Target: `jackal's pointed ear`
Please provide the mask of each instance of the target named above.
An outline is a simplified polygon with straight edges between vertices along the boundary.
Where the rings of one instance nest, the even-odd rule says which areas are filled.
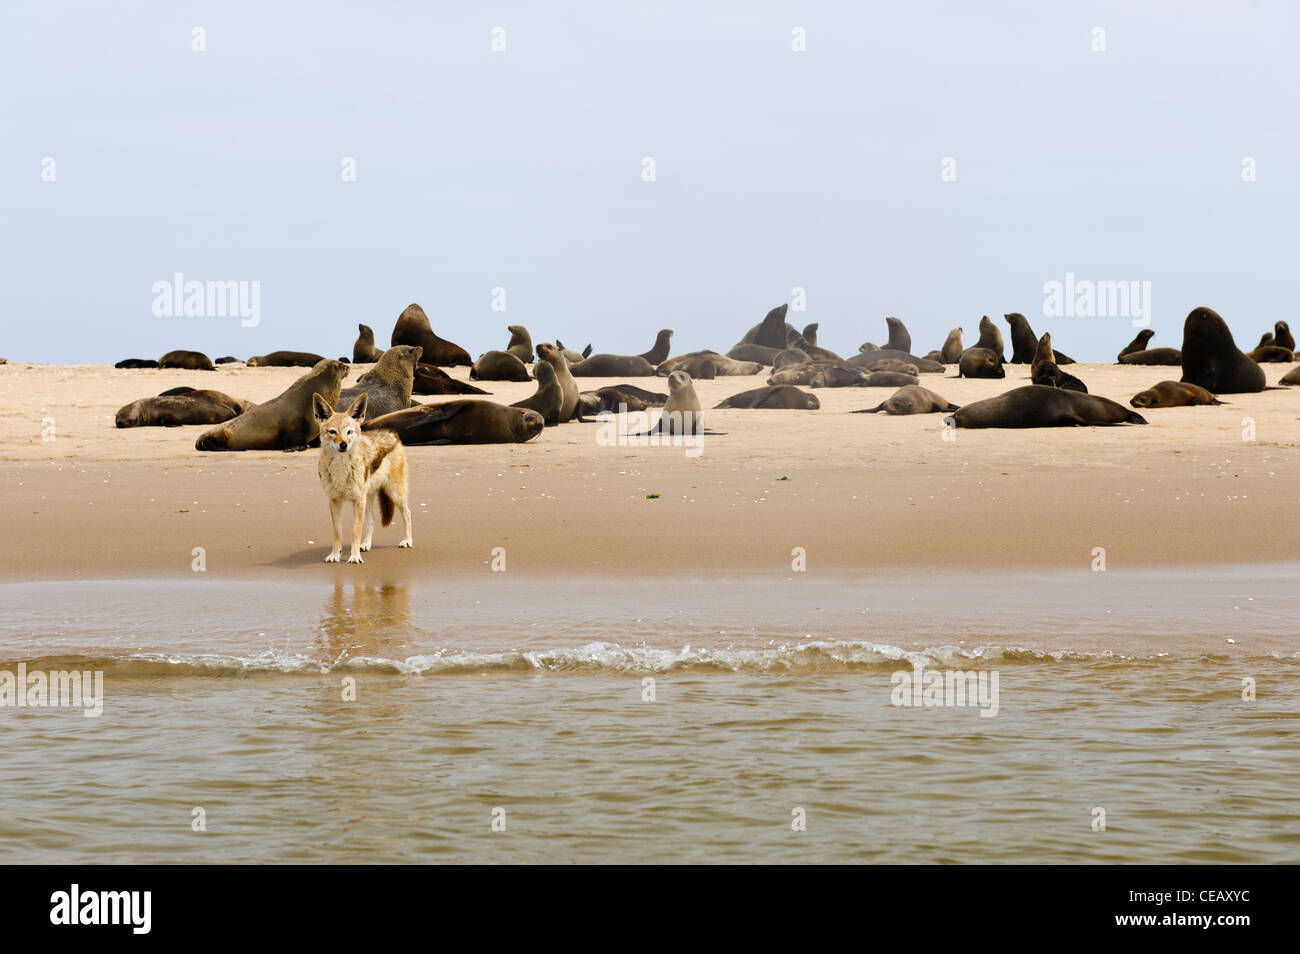
[[[351,417],[359,423],[362,423],[365,419],[368,406],[368,393],[362,392],[353,402],[346,412],[347,416]]]
[[[313,395],[313,415],[318,422],[323,422],[333,415],[333,408],[323,399],[318,392]]]

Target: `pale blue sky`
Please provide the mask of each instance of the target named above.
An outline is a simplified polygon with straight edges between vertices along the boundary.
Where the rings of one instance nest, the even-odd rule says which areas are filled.
[[[1296,3],[809,3],[469,4],[323,3],[280,10],[263,3],[6,3],[0,10],[2,356],[45,362],[107,362],[185,347],[242,357],[282,347],[348,355],[358,321],[372,324],[382,347],[401,308],[420,301],[439,333],[476,353],[506,344],[505,324],[525,323],[538,339],[632,354],[647,349],[659,327],[675,328],[674,351],[727,347],[797,286],[807,289],[806,321],[820,321],[822,345],[844,352],[885,336],[884,316],[903,318],[922,354],[960,324],[973,344],[980,315],[1022,311],[1072,357],[1108,361],[1134,333],[1128,318],[1043,318],[1043,282],[1077,278],[1152,282],[1154,345],[1178,346],[1187,310],[1213,306],[1247,345],[1290,311],[1299,248]],[[178,271],[193,279],[261,281],[261,325],[242,329],[237,319],[154,317],[151,286]],[[342,157],[356,157],[357,182],[341,181]],[[641,181],[642,157],[655,157],[658,181]],[[491,311],[491,290],[506,288],[508,311]],[[1244,156],[1256,158],[1257,182],[1241,182]],[[941,181],[941,159],[955,157],[957,181]],[[206,29],[206,53],[191,51],[193,27]],[[791,51],[793,28],[806,29],[807,52]],[[1094,26],[1106,29],[1106,52],[1092,52]],[[506,29],[505,53],[490,49],[495,26]],[[45,156],[56,159],[56,181],[40,180]]]

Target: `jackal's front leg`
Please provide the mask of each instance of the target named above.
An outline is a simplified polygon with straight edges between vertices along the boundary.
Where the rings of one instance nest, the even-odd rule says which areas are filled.
[[[354,517],[351,544],[351,550],[347,563],[360,564],[364,562],[361,555],[361,546],[365,515],[367,510],[365,495],[353,501]]]
[[[329,504],[332,525],[333,541],[332,551],[326,556],[325,562],[336,563],[340,561],[342,538],[341,517],[342,501],[331,498]]]

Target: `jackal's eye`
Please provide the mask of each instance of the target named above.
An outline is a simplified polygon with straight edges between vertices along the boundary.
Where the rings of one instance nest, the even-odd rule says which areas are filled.
[[[336,436],[337,432],[335,428],[330,428],[328,432],[332,436]]]

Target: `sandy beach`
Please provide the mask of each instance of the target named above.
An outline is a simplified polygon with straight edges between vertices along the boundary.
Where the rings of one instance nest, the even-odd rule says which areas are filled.
[[[203,427],[116,429],[113,413],[128,401],[181,385],[215,388],[259,402],[274,396],[302,373],[301,369],[226,367],[214,372],[9,364],[0,367],[4,511],[17,540],[0,555],[0,577],[7,580],[189,575],[194,547],[204,547],[209,574],[261,576],[273,569],[295,579],[486,572],[494,547],[505,547],[510,573],[544,574],[788,573],[794,547],[805,548],[808,569],[1089,567],[1102,546],[1109,572],[1138,567],[1287,561],[1297,554],[1287,517],[1300,501],[1300,390],[1224,396],[1225,406],[1149,410],[1147,426],[958,431],[945,441],[941,414],[900,417],[847,413],[876,405],[893,392],[885,388],[818,389],[822,410],[711,410],[697,457],[678,447],[600,446],[601,423],[561,424],[527,445],[410,447],[416,548],[399,552],[395,528],[380,532],[364,567],[327,567],[328,513],[316,473],[318,452],[199,453],[192,445]],[[1094,392],[1121,402],[1161,379],[1178,379],[1179,368],[1082,365],[1071,368]],[[1028,367],[1009,365],[1006,380],[955,379],[954,372],[921,376],[921,383],[961,405],[1028,382]],[[704,407],[766,381],[757,375],[696,382]],[[486,382],[490,400],[509,403],[533,393],[531,383]],[[630,379],[630,383],[666,391],[664,378]],[[1272,383],[1293,366],[1266,365]],[[583,378],[584,390],[619,381]]]

